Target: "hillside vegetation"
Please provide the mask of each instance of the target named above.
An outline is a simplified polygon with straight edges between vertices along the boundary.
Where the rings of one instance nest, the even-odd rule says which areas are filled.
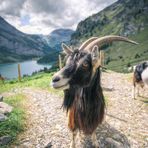
[[[80,22],[77,27],[76,32],[72,35],[71,42],[74,45],[79,44],[87,39],[92,36],[96,36],[99,37],[112,34],[117,35],[128,36],[129,38],[139,42],[138,46],[131,45],[126,43],[119,43],[113,44],[109,49],[111,50],[106,50],[105,53],[105,59],[106,67],[107,67],[113,70],[120,71],[127,71],[127,68],[131,65],[140,61],[147,60],[148,58],[148,47],[147,49],[148,41],[147,37],[148,35],[148,1],[146,0],[119,0],[110,6],[106,8],[100,12],[89,17],[83,21]]]

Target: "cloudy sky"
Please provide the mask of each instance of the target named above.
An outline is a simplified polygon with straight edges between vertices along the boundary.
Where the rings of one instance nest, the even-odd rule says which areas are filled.
[[[1,16],[18,29],[26,33],[35,34],[48,34],[53,30],[59,28],[67,28],[76,29],[77,24],[82,20],[91,15],[98,12],[107,6],[118,0],[0,0],[0,16]]]

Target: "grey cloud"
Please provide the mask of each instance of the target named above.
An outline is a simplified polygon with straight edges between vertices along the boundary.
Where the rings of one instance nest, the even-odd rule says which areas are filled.
[[[56,28],[59,27],[70,27],[77,21],[75,20],[80,20],[80,13],[73,11],[69,5],[70,4],[70,0],[69,2],[65,0],[45,0],[47,1],[39,0],[28,0],[29,7],[29,11],[34,14],[37,15],[42,15],[44,16],[41,20],[47,27],[48,25]]]
[[[20,13],[24,4],[26,0],[12,0],[14,1],[10,0],[1,0],[0,9],[0,14],[3,16],[7,15],[16,16],[20,16]]]
[[[32,12],[37,14],[40,13],[45,13],[51,15],[51,14],[53,15],[57,15],[62,16],[60,15],[64,12],[66,7],[67,7],[67,3],[63,0],[43,0],[45,1],[41,0],[28,0],[29,5],[31,5],[31,10]]]
[[[89,16],[86,15],[92,15],[92,13],[96,12],[96,13],[103,8],[116,1],[117,0],[81,0],[54,0],[0,0],[1,1],[0,10],[0,15],[4,16],[5,19],[8,15],[15,18],[17,16],[18,18],[22,16],[19,14],[25,15],[29,15],[30,17],[30,23],[31,27],[41,26],[42,29],[42,27],[49,28],[49,27],[54,29],[57,28],[64,27],[71,28],[77,24],[80,21]]]
[[[42,19],[41,21],[44,25],[53,27],[54,28],[55,27],[56,28],[60,26],[57,24],[56,25],[56,21],[50,18],[46,19]]]

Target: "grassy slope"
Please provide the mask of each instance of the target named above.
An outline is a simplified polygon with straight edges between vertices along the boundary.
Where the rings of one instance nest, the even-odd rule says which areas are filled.
[[[108,58],[108,56],[111,60],[111,62],[110,62],[106,65],[105,66],[110,69],[119,72],[127,72],[128,67],[127,66],[128,64],[133,65],[138,63],[142,61],[148,60],[148,38],[147,40],[148,34],[148,27],[145,28],[145,29],[139,32],[134,35],[129,35],[131,36],[127,37],[133,40],[138,42],[140,44],[138,45],[134,45],[127,43],[121,43],[117,42],[113,44],[113,45],[108,48],[110,50],[106,50],[105,53],[105,62]],[[112,32],[114,32],[115,33],[110,33],[109,30],[113,28],[111,27],[116,25],[110,24],[112,25],[106,25],[108,26],[101,31],[103,32],[97,31],[94,36],[98,36],[99,33],[101,34],[99,36],[103,36],[109,34],[116,34],[116,30]],[[87,38],[83,37],[85,38],[81,38],[81,42],[85,40]],[[118,57],[120,56],[124,57],[121,59]]]
[[[147,48],[148,42],[147,38],[148,36],[148,26],[147,28],[136,35],[130,36],[129,37],[129,38],[138,42],[140,44],[138,45],[134,45],[127,43],[121,43],[115,44],[109,48],[111,50],[108,50],[105,52],[106,56],[106,60],[109,57],[113,60],[107,64],[109,65],[106,65],[107,68],[117,71],[122,72],[126,72],[127,70],[127,65],[133,65],[141,61],[148,60],[148,46]],[[121,59],[118,57],[120,56],[124,57]]]
[[[25,105],[26,98],[25,96],[21,94],[16,94],[18,95],[11,96],[4,99],[4,103],[5,102],[14,107],[13,111],[8,115],[7,114],[8,118],[8,119],[3,122],[0,122],[0,137],[3,136],[8,135],[12,137],[12,143],[15,139],[16,141],[17,136],[20,132],[24,131],[25,127],[26,120]]]
[[[111,62],[110,62],[106,65],[105,66],[110,69],[119,72],[127,72],[128,66],[128,65],[132,65],[131,66],[138,63],[142,61],[148,60],[148,38],[147,40],[148,34],[148,27],[145,28],[145,29],[141,31],[134,35],[129,35],[131,36],[127,37],[139,43],[139,45],[135,45],[123,42],[113,43],[114,44],[107,49],[109,50],[105,50],[105,62],[109,57],[111,60]],[[103,35],[109,34],[111,33],[107,33],[103,32]],[[122,56],[122,59],[118,58],[121,56]],[[81,39],[84,41],[85,39],[86,38]],[[103,29],[106,30],[107,28]],[[115,33],[114,33],[112,34],[117,34]],[[97,36],[96,34],[95,36]]]
[[[39,88],[48,90],[48,91],[59,94],[63,94],[62,93],[61,91],[58,91],[54,89],[51,86],[50,88],[50,84],[53,73],[44,73],[43,72],[36,74],[36,75],[23,78],[21,82],[17,82],[19,81],[16,79],[10,81],[6,81],[4,85],[2,84],[0,84],[0,93],[8,91],[15,91],[15,89],[19,89],[25,87]]]

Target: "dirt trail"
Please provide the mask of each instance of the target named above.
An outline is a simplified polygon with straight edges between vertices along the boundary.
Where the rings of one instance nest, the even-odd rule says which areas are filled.
[[[141,98],[134,100],[131,97],[131,85],[127,77],[123,74],[116,73],[110,72],[112,73],[102,73],[102,84],[104,89],[104,93],[107,99],[107,114],[104,123],[98,127],[97,132],[97,138],[100,143],[100,148],[144,148],[148,147],[148,108],[147,104],[148,100]],[[62,99],[60,97],[43,90],[37,90],[26,88],[21,91],[26,94],[29,98],[28,105],[29,103],[28,112],[29,120],[27,129],[18,139],[19,143],[14,147],[23,148],[42,148],[46,147],[59,148],[68,148],[70,143],[71,137],[70,133],[67,127],[67,122],[66,113],[61,109]],[[81,148],[83,147],[87,148],[91,148],[91,142],[90,137],[85,137],[82,135],[81,143],[77,144],[77,148]],[[148,97],[148,91],[144,90],[142,94]]]
[[[124,74],[114,73],[105,73],[103,77],[103,84],[104,88],[106,88],[105,94],[109,100],[108,102],[107,109],[107,113],[106,120],[110,125],[112,127],[119,131],[127,137],[131,148],[143,148],[148,147],[148,104],[147,106],[148,100],[148,88],[146,88],[142,90],[140,90],[140,94],[144,97],[140,97],[135,100],[131,98],[132,92],[131,82],[129,80],[129,76],[127,77],[128,76]]]

